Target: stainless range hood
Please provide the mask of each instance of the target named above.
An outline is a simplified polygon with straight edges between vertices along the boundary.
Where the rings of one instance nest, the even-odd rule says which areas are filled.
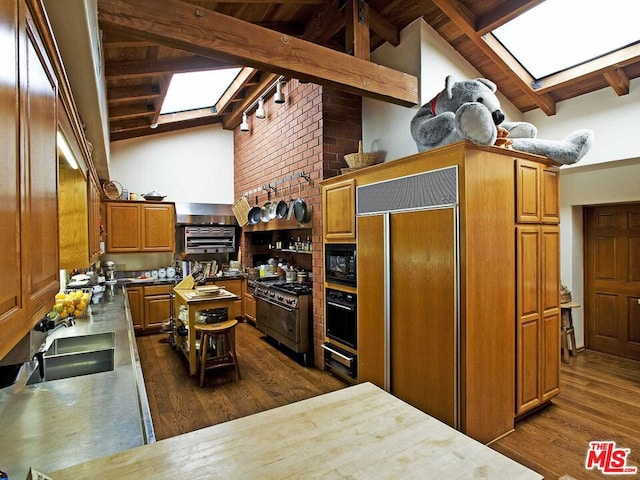
[[[238,225],[237,221],[233,213],[232,205],[228,204],[182,203],[184,202],[175,202],[176,216],[177,225]]]

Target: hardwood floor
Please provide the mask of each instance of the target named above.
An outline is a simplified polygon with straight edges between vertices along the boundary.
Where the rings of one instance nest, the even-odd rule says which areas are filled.
[[[199,388],[196,377],[188,377],[186,361],[167,344],[165,335],[139,337],[137,341],[156,435],[158,440],[255,413],[345,387],[345,383],[332,375],[317,369],[304,367],[266,341],[258,330],[246,322],[237,326],[236,340],[242,380],[237,382],[232,371],[210,374],[204,388]],[[562,364],[561,392],[549,406],[517,423],[515,431],[490,445],[494,449],[551,479],[600,479],[607,477],[598,470],[585,470],[585,461],[589,441],[615,441],[617,447],[630,449],[626,465],[640,467],[640,363],[590,351],[585,351],[571,358],[571,364]],[[616,479],[636,478],[640,476],[615,475]]]
[[[606,477],[599,469],[587,470],[584,465],[590,441],[615,441],[618,448],[627,448],[631,450],[626,465],[640,467],[640,362],[616,357],[592,351],[583,351],[576,357],[570,357],[571,364],[561,364],[561,392],[547,407],[517,423],[515,431],[490,445],[496,450],[543,475],[545,479],[556,479],[566,475],[579,479],[601,479]],[[639,475],[615,475],[616,479],[629,478],[639,478]]]
[[[296,360],[271,345],[256,328],[247,323],[239,323],[236,329],[236,347],[241,377],[241,381],[236,381],[233,369],[206,373],[204,389],[199,386],[198,377],[189,377],[186,359],[182,354],[173,350],[166,341],[167,334],[136,337],[152,417],[156,436],[159,440],[319,395],[345,387],[345,383],[333,375],[315,368],[302,367]]]

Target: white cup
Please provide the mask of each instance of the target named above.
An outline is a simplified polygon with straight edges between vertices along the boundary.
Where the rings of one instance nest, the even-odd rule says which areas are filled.
[[[152,278],[157,278],[158,276],[158,270],[152,270],[151,275]]]
[[[166,278],[167,274],[166,269],[164,268],[160,268],[158,271],[158,278],[162,279]]]

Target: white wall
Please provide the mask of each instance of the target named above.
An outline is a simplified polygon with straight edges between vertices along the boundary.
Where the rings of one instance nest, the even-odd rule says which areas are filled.
[[[620,97],[610,88],[583,95],[557,104],[557,114],[549,118],[539,109],[522,114],[500,95],[503,110],[509,120],[525,120],[537,125],[539,138],[560,139],[576,129],[589,128],[595,132],[595,144],[591,151],[576,165],[561,167],[560,183],[561,225],[561,280],[572,292],[573,300],[583,305],[583,245],[582,214],[584,205],[640,201],[640,136],[636,120],[640,112],[640,78],[630,81],[630,94]],[[372,61],[420,76],[421,103],[426,103],[444,88],[445,77],[450,74],[460,79],[481,77],[461,56],[430,27],[421,18],[406,28],[401,35],[401,44],[395,48],[387,44],[377,49],[372,56]],[[363,102],[363,141],[366,151],[385,150],[385,162],[417,153],[417,149],[410,135],[409,123],[419,107],[404,108],[365,98]],[[583,308],[573,311],[578,346],[584,345]],[[419,44],[419,54],[414,50]]]
[[[397,48],[387,43],[378,48],[372,55],[372,61],[419,77],[420,104],[428,103],[437,93],[444,89],[446,76],[451,75],[460,80],[482,76],[467,62],[422,19],[418,19],[404,29],[400,34],[401,42]],[[363,97],[363,145],[365,151],[382,151],[384,161],[393,160],[417,153],[417,148],[410,134],[410,122],[421,105],[411,108],[403,107]],[[499,95],[504,112],[510,120],[521,120],[523,115],[501,95]]]
[[[220,124],[210,125],[115,142],[111,143],[110,178],[120,183],[130,192],[145,194],[154,190],[168,196],[164,201],[234,204],[233,181],[233,131],[223,130]]]

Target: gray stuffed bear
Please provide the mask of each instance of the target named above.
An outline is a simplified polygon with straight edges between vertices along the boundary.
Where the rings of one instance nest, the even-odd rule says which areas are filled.
[[[498,126],[505,131],[513,149],[544,156],[563,164],[572,164],[580,160],[590,149],[593,143],[594,133],[590,130],[577,130],[561,141],[555,141],[535,138],[538,132],[535,126],[526,122],[507,122],[501,108],[499,100],[495,94],[497,87],[492,81],[482,78],[457,82],[452,76],[447,76],[445,84],[446,88],[435,96],[430,102],[422,106],[411,121],[411,134],[420,152],[464,140],[468,140],[479,145],[494,145],[498,137]]]

